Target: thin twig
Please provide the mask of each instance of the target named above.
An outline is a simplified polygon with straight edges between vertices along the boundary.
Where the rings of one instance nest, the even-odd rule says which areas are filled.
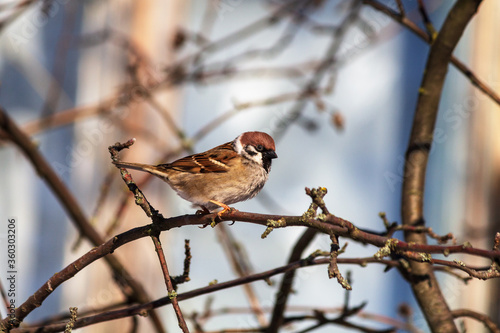
[[[240,277],[251,275],[252,271],[251,264],[243,246],[243,244],[239,243],[232,234],[229,228],[224,223],[217,226],[216,231],[221,244],[222,244],[224,251],[235,273]],[[267,327],[268,322],[263,312],[258,298],[253,287],[249,284],[245,284],[243,288],[250,304],[251,309],[253,310],[258,322],[261,327]]]
[[[328,268],[328,274],[329,278],[336,278],[338,282],[344,289],[349,290],[353,290],[348,280],[342,276],[339,269],[337,264],[338,262],[338,256],[340,248],[338,241],[338,236],[333,234],[329,236],[332,241],[330,255],[330,260]]]
[[[423,19],[424,25],[426,28],[429,39],[432,43],[435,39],[437,36],[437,32],[434,27],[431,21],[424,4],[423,0],[417,0],[418,4],[419,12],[420,12]]]
[[[183,315],[177,300],[177,294],[173,286],[171,278],[169,274],[167,263],[164,254],[159,237],[159,232],[151,235],[158,257],[162,270],[169,297],[173,306],[178,322],[179,326],[184,333],[188,333],[189,331]]]
[[[397,22],[404,26],[414,33],[420,38],[429,44],[432,43],[427,33],[421,29],[414,23],[405,16],[403,16],[393,10],[389,7],[375,0],[362,0],[364,4],[368,5],[392,18]],[[461,61],[452,55],[450,61],[460,72],[470,80],[470,82],[486,95],[493,100],[496,104],[500,105],[500,96],[489,86],[482,80],[474,74],[474,72]]]
[[[267,329],[269,333],[277,332],[283,323],[284,319],[284,313],[289,295],[292,289],[292,286],[295,275],[295,271],[290,271],[285,274],[282,279],[279,290],[276,296],[275,303],[270,323]],[[312,241],[317,234],[317,230],[311,229],[306,229],[296,243],[289,257],[288,261],[289,263],[297,260],[301,257],[303,252]],[[304,216],[311,217],[315,216],[317,212],[319,199],[314,200],[314,197],[320,197],[322,199],[326,193],[326,189],[322,188],[312,191],[306,187],[306,194],[310,195],[313,198],[309,208]]]
[[[136,204],[140,206],[152,221],[151,237],[155,247],[162,270],[169,298],[170,298],[180,327],[184,333],[188,333],[189,331],[180,307],[176,298],[177,294],[172,282],[163,250],[159,237],[161,231],[158,227],[158,221],[162,220],[163,216],[155,209],[151,205],[141,190],[137,186],[133,180],[131,175],[125,168],[119,168],[123,179],[129,189],[134,195],[136,199]],[[115,145],[108,147],[113,161],[118,161],[118,152],[126,148],[127,149],[134,144],[135,139],[132,139],[123,144],[117,143]]]
[[[22,132],[17,125],[7,114],[1,107],[0,109],[0,128],[8,134],[14,144],[20,148],[29,160],[39,175],[47,184],[54,194],[59,200],[81,234],[90,240],[94,246],[99,246],[105,241],[90,224],[84,214],[76,199],[27,135]],[[113,256],[106,256],[105,260],[113,271],[115,280],[126,297],[130,297],[142,303],[147,302],[149,299],[144,289],[130,274],[117,258]],[[38,300],[35,299],[24,306],[16,308],[16,317],[19,323],[34,309],[39,306]],[[156,313],[152,313],[151,317],[158,332],[164,332],[163,326]],[[3,323],[5,329],[12,328],[13,321],[8,321]],[[49,285],[48,294],[52,293],[52,289]]]
[[[471,310],[465,309],[460,309],[456,310],[452,310],[452,316],[456,319],[462,317],[469,317],[477,320],[484,324],[484,325],[490,332],[495,333],[500,333],[500,329],[495,322],[491,318],[484,314],[479,313]]]
[[[329,74],[333,75],[336,63],[336,56],[351,24],[356,21],[359,15],[361,1],[355,0],[352,3],[349,13],[331,35],[331,41],[323,58],[319,65],[314,72],[309,80],[302,86],[301,90],[303,96],[310,96],[310,93],[317,90],[324,77]],[[273,136],[275,140],[279,140],[291,124],[298,120],[303,111],[306,104],[307,100],[299,97],[285,118],[280,121]]]
[[[151,235],[151,224],[141,227],[135,228],[116,236],[99,246],[93,249],[55,274],[26,301],[19,307],[27,307],[31,310],[30,303],[35,302],[39,305],[60,285],[72,277],[93,262],[113,252],[118,248],[132,241]],[[330,215],[319,221],[312,219],[306,219],[302,216],[288,217],[248,213],[237,211],[233,211],[229,213],[222,214],[221,219],[228,221],[245,221],[266,226],[268,220],[274,219],[285,218],[288,226],[307,226],[330,232],[337,232],[344,237],[350,237],[363,243],[370,243],[381,247],[389,239],[379,235],[369,234],[353,226],[347,220],[335,221],[339,218]],[[473,248],[469,246],[448,246],[413,244],[409,244],[402,241],[393,242],[396,251],[414,251],[424,253],[465,253],[492,258],[500,258],[498,251],[490,251]],[[156,225],[163,231],[187,225],[198,225],[203,226],[210,222],[217,213],[205,215],[191,215],[169,218]],[[146,305],[139,308],[130,308],[121,312],[114,311],[98,315],[99,321],[82,320],[78,325],[84,325],[118,318],[118,313],[131,315],[144,312],[158,306],[169,304],[170,300],[157,303]],[[238,283],[247,283],[276,274],[289,271],[290,267],[300,266],[311,263],[318,264],[329,264],[330,258],[320,258],[320,259],[300,261],[269,272],[257,274],[247,277],[241,278]],[[399,266],[398,262],[393,260],[389,261],[372,258],[358,258],[354,259],[338,258],[338,262],[343,264],[350,263],[364,266],[368,263],[375,263],[394,266]],[[233,285],[232,283],[226,284],[220,283],[203,288],[203,294],[219,290]],[[186,299],[184,295],[198,296],[201,291],[192,291],[185,294],[178,295],[178,301]],[[9,318],[0,321],[0,327],[2,327]],[[349,227],[336,227],[338,223]],[[357,230],[354,235],[348,230]]]
[[[405,16],[406,15],[405,12],[404,6],[402,2],[402,0],[395,0],[396,3],[401,16]]]
[[[306,259],[299,260],[280,267],[225,282],[220,282],[186,292],[177,295],[177,300],[182,301],[199,296],[208,294],[260,280],[266,280],[273,276],[313,265],[325,265],[329,262],[329,258],[319,258],[314,260]],[[152,310],[165,305],[170,304],[172,300],[167,296],[158,299],[152,302],[143,304],[129,306],[125,308],[101,313],[86,317],[82,317],[77,320],[74,327],[78,328],[102,322],[136,315],[149,313]],[[117,237],[115,243],[108,241],[105,245],[107,251],[116,246],[119,247],[131,241],[134,236],[148,237],[148,228],[142,227],[132,230]],[[12,330],[12,333],[23,332],[56,332],[60,330],[64,330],[64,323],[58,324],[44,325],[42,330],[40,327],[34,327]],[[372,258],[355,258],[352,263],[359,265],[363,265],[369,262],[376,264],[385,264],[398,265],[397,261],[388,261],[382,262]],[[349,262],[349,259],[339,259],[339,262],[345,263]]]

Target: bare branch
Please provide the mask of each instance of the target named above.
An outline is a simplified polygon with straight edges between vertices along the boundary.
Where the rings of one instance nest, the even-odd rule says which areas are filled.
[[[453,309],[452,314],[454,318],[467,317],[473,318],[481,322],[488,328],[490,332],[495,333],[500,333],[500,329],[495,323],[492,319],[485,315],[471,310],[464,309],[460,309],[458,310],[454,310]]]
[[[173,306],[178,322],[179,326],[184,333],[188,333],[189,331],[183,315],[177,300],[177,293],[173,285],[172,280],[170,276],[167,264],[161,244],[159,237],[160,232],[154,232],[154,229],[151,237],[153,241],[160,263],[168,293],[168,296]]]
[[[450,11],[436,39],[431,46],[419,94],[409,145],[406,153],[402,197],[402,219],[403,225],[416,226],[424,225],[423,206],[425,175],[441,93],[452,53],[470,19],[474,16],[481,0],[458,1]],[[458,332],[447,304],[441,291],[430,264],[410,261],[411,271],[406,272],[415,296],[432,331]],[[418,244],[426,244],[426,235],[406,230],[404,234],[406,242]]]
[[[382,12],[407,28],[423,40],[430,44],[431,40],[426,32],[421,29],[406,16],[397,13],[385,5],[375,0],[363,0],[364,3]],[[464,75],[470,80],[472,84],[489,97],[497,104],[500,105],[500,96],[479,78],[474,73],[474,72],[458,59],[452,55],[450,59],[451,63]]]
[[[35,146],[29,137],[25,135],[11,119],[4,110],[0,108],[0,128],[6,132],[13,143],[19,147],[30,161],[37,172],[57,197],[63,207],[71,218],[78,230],[96,246],[104,243],[104,240],[90,224],[84,214],[75,198],[53,169]],[[110,256],[106,256],[106,261],[114,273],[114,277],[118,285],[126,297],[130,297],[140,302],[148,302],[148,297],[144,289],[130,274],[116,257]],[[34,298],[24,306],[16,308],[16,315],[17,321],[13,322],[3,320],[0,328],[11,328],[18,324],[34,309],[39,306],[36,298]],[[156,314],[152,313],[152,319],[158,331],[163,332],[162,324]],[[47,284],[47,290],[43,292],[46,296],[52,292],[53,285]]]

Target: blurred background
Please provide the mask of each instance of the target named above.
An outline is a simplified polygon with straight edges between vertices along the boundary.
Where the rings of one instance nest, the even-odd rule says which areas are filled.
[[[236,0],[185,1],[181,0],[27,1],[0,0],[0,105],[32,140],[76,198],[85,215],[105,239],[150,221],[134,203],[117,170],[111,165],[107,146],[135,137],[138,141],[120,156],[126,161],[153,164],[200,152],[229,141],[245,131],[265,131],[276,139],[278,159],[274,161],[269,181],[258,198],[233,205],[237,210],[261,213],[302,215],[311,203],[303,188],[324,186],[329,190],[325,200],[329,211],[361,228],[384,231],[379,212],[386,212],[388,220],[400,222],[402,172],[418,91],[429,49],[427,41],[389,16],[403,5],[405,17],[420,31],[427,32],[417,1],[368,1],[258,1]],[[491,248],[494,231],[500,230],[499,193],[500,159],[499,106],[471,84],[469,78],[450,64],[436,129],[440,131],[432,148],[426,183],[425,221],[439,234],[453,233],[458,242],[470,241],[475,247]],[[0,216],[2,225],[12,216],[18,221],[18,305],[54,274],[94,246],[79,237],[79,233],[55,195],[24,156],[4,135],[0,143]],[[375,318],[359,316],[352,321],[380,329],[390,327],[385,317],[406,322],[399,310],[402,303],[412,307],[412,325],[422,333],[428,330],[409,288],[396,270],[385,271],[383,265],[340,266],[341,273],[351,272],[350,306],[368,302],[362,312]],[[182,273],[185,238],[190,240],[192,254],[191,281],[179,287],[179,293],[238,277],[224,249],[221,230],[188,226],[161,234],[172,276]],[[186,317],[210,309],[215,312],[203,321],[204,330],[215,331],[225,328],[250,328],[268,322],[281,276],[275,276],[271,287],[261,280],[250,285],[263,315],[249,312],[248,290],[238,287],[179,303]],[[25,322],[34,323],[77,306],[81,309],[98,309],[125,300],[102,259],[90,266],[56,290]],[[500,91],[499,28],[500,2],[485,0],[453,54],[495,91]],[[253,273],[284,265],[303,228],[286,228],[273,231],[265,240],[260,237],[263,227],[237,222],[227,230],[247,256]],[[333,312],[344,306],[345,290],[327,275],[326,265],[299,269],[289,303],[291,313],[311,313],[312,308]],[[500,318],[498,281],[470,281],[467,287],[460,279],[440,273],[442,288],[451,308],[467,307]],[[144,238],[120,248],[115,254],[154,300],[167,295],[160,268],[151,240]],[[132,175],[153,206],[166,217],[195,213],[194,209],[160,180],[132,170]],[[454,1],[424,1],[431,22],[438,31]],[[86,327],[81,332],[129,331],[134,324],[129,318]],[[378,249],[340,238],[341,247],[348,241],[346,257],[372,256]],[[170,305],[157,310],[165,327],[172,332],[178,331],[177,321]],[[330,251],[330,239],[320,234],[305,252],[304,257],[316,250]],[[151,332],[151,320],[140,317],[137,322],[139,332]],[[311,326],[307,321],[287,327],[293,333]],[[466,322],[469,332],[482,332],[482,325]],[[4,249],[6,228],[1,226],[0,241]],[[474,258],[470,265],[490,264]],[[333,326],[326,326],[315,331],[330,332]],[[223,315],[216,311],[233,308]],[[6,270],[0,272],[4,284]],[[336,326],[338,332],[351,331]]]

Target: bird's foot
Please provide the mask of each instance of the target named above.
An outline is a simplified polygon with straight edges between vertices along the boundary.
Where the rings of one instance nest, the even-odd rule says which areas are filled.
[[[210,214],[210,212],[206,207],[202,206],[200,207],[203,209],[197,210],[195,214],[198,215],[205,215]]]
[[[200,228],[204,228],[209,225],[213,228],[220,222],[222,221],[222,215],[227,212],[229,211],[230,212],[235,210],[237,209],[232,208],[225,204],[221,202],[214,200],[209,200],[210,202],[223,208],[221,211],[217,212],[216,216],[211,218],[211,222],[204,225]],[[200,215],[203,214],[208,214],[210,213],[208,209],[206,207],[202,206],[202,210],[199,210],[195,213]]]
[[[233,211],[234,209],[223,203],[215,200],[209,200],[210,202],[223,208],[222,210],[218,212],[216,216],[218,218],[212,218],[211,227],[214,228],[221,220],[222,222],[222,216],[224,213]]]

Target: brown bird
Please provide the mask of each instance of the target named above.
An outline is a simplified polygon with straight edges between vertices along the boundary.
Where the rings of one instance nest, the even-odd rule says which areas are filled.
[[[126,168],[149,172],[167,182],[177,193],[182,198],[200,207],[207,212],[219,207],[223,208],[219,215],[231,209],[227,205],[250,199],[257,195],[267,181],[271,166],[272,159],[277,158],[274,140],[268,134],[261,132],[245,132],[232,141],[221,145],[204,152],[188,156],[167,164],[152,165],[124,162],[113,162],[117,167]]]

